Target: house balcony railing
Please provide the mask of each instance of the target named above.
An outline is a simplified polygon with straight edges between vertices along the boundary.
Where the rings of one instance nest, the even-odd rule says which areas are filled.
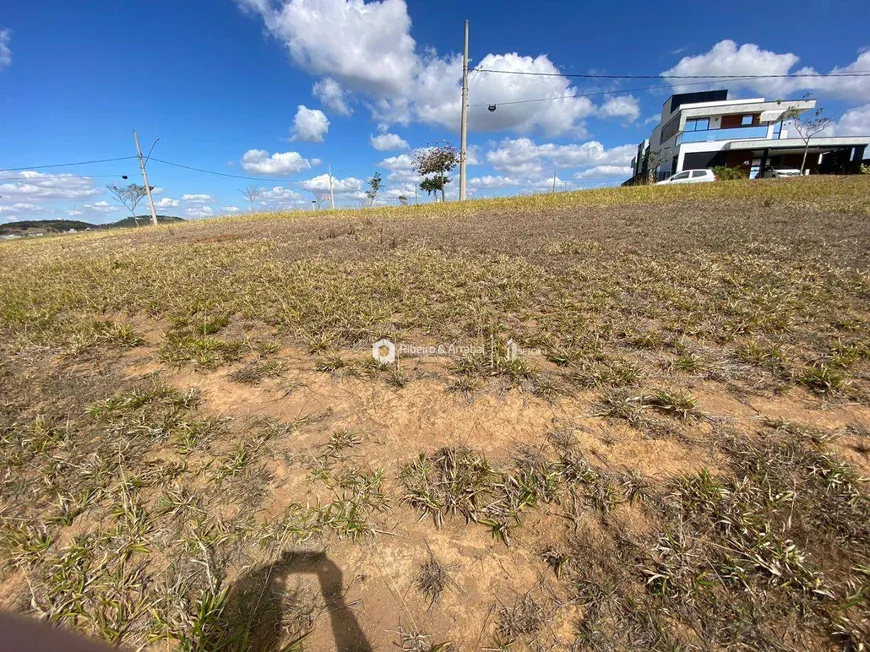
[[[677,145],[684,143],[689,143],[706,142],[728,140],[740,140],[758,138],[767,138],[768,132],[768,126],[757,126],[753,127],[743,127],[694,131],[687,131],[682,133],[677,139]]]

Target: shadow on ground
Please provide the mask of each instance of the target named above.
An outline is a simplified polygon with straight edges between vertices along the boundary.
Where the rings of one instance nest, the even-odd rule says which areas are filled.
[[[316,574],[325,606],[322,613],[330,619],[335,648],[341,652],[365,652],[373,649],[361,628],[352,610],[345,602],[343,592],[343,575],[339,567],[322,552],[292,551],[285,553],[275,562],[258,567],[241,577],[233,584],[222,622],[218,629],[220,639],[206,644],[205,649],[238,650],[253,650],[265,652],[300,650],[310,632],[315,610],[313,596],[300,589],[295,591],[291,586],[293,575]]]

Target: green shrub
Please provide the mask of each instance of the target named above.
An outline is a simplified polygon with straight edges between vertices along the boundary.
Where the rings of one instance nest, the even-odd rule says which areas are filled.
[[[733,180],[748,179],[748,172],[740,167],[730,167],[722,165],[722,166],[714,166],[714,172],[719,180]]]

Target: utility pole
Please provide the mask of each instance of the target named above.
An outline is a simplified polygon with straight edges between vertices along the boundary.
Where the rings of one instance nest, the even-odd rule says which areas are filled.
[[[331,172],[331,164],[328,165],[329,184],[330,202],[331,206],[331,210],[335,210],[334,194],[333,189],[333,178]]]
[[[556,190],[557,175],[558,174],[554,172],[554,176],[552,189],[552,193],[555,194]]]
[[[139,160],[150,208],[152,225],[158,225],[157,217],[151,192],[151,188],[148,181],[145,164],[141,150],[136,130],[134,128],[134,140],[136,145],[138,158]]]
[[[469,54],[469,21],[465,20],[462,86],[461,129],[460,162],[459,195],[459,201],[466,201],[467,172],[466,170],[467,160],[467,126],[468,94],[468,76]]]

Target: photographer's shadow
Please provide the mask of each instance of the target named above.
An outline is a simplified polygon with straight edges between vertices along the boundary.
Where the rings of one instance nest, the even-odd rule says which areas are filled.
[[[252,650],[271,652],[289,648],[293,641],[282,641],[285,635],[283,625],[287,621],[288,609],[306,609],[304,604],[286,605],[287,596],[292,594],[287,589],[288,578],[296,574],[312,574],[317,576],[327,615],[331,622],[332,634],[336,648],[341,652],[356,652],[371,651],[372,647],[362,630],[353,612],[345,602],[343,592],[343,576],[341,570],[324,552],[288,551],[274,562],[256,568],[238,579],[232,586],[221,629],[223,644],[214,647],[219,649]]]

